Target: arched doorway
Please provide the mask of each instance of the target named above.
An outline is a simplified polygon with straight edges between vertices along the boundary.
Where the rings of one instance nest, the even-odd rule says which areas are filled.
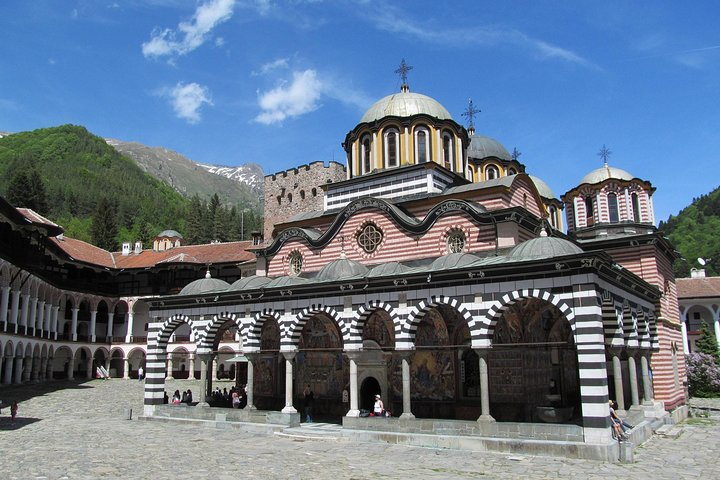
[[[362,382],[360,389],[359,408],[362,410],[366,410],[372,413],[375,400],[375,395],[380,394],[384,399],[384,394],[378,381],[378,380],[373,377],[366,377]]]
[[[518,302],[507,309],[496,325],[493,338],[493,345],[488,358],[491,415],[498,421],[569,423],[580,423],[581,416],[577,356],[572,328],[562,312],[553,304],[537,298],[529,298]]]

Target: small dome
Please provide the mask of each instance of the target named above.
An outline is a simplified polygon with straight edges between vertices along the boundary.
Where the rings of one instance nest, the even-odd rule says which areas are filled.
[[[609,179],[616,179],[629,181],[636,177],[624,170],[604,164],[602,167],[592,171],[583,177],[579,184],[597,184]]]
[[[533,182],[539,193],[541,197],[549,199],[553,199],[557,198],[551,188],[541,179],[532,175],[528,175]]]
[[[230,286],[230,290],[235,291],[243,290],[248,289],[255,289],[260,288],[264,286],[269,283],[272,279],[268,277],[262,276],[252,275],[254,276],[245,277],[237,280]]]
[[[372,268],[369,274],[370,277],[390,276],[405,273],[411,268],[399,262],[389,262],[382,264],[378,265]]]
[[[211,278],[208,270],[205,278],[196,280],[188,284],[180,291],[178,295],[196,295],[229,290],[230,284],[220,279]]]
[[[452,120],[450,113],[438,102],[434,99],[425,95],[414,93],[407,91],[402,91],[382,98],[368,109],[361,119],[359,123],[367,123],[372,122],[388,116],[407,117],[419,114],[424,114],[444,120]]]
[[[463,253],[452,253],[440,257],[433,261],[430,267],[430,271],[435,271],[456,268],[461,268],[472,264],[478,261],[479,257],[471,254]]]
[[[542,236],[521,243],[513,248],[508,254],[508,258],[514,260],[524,259],[547,258],[578,254],[584,252],[581,248],[575,244],[567,240],[555,237]]]
[[[331,281],[365,275],[368,271],[368,267],[355,261],[345,258],[341,258],[331,262],[319,271],[315,278],[316,281]]]
[[[305,278],[294,276],[281,276],[273,279],[264,286],[267,288],[271,288],[284,287],[309,283],[309,280]]]
[[[162,232],[156,237],[163,237],[178,238],[183,239],[183,236],[178,232],[174,230],[166,230]]]
[[[494,157],[511,162],[512,157],[505,147],[498,141],[489,137],[478,135],[470,135],[470,144],[468,150],[468,157],[472,158],[481,159],[489,157]]]

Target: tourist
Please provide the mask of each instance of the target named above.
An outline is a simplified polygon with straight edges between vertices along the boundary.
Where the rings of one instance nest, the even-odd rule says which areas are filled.
[[[138,380],[141,381],[143,380],[144,376],[144,370],[142,366],[140,366],[138,370]]]
[[[375,397],[375,401],[373,409],[373,413],[375,417],[380,417],[384,416],[384,405],[380,395],[376,393]]]
[[[616,411],[617,407],[617,403],[612,400],[609,400],[610,413],[613,420],[619,423],[624,433],[625,432],[634,428],[635,427],[628,423],[623,419],[622,419],[617,415]]]
[[[187,403],[187,393],[188,392],[184,391],[182,393],[181,403]]]
[[[190,389],[187,390],[187,395],[186,400],[188,405],[191,405],[193,401],[193,398],[192,393]]]
[[[312,423],[313,408],[314,400],[314,392],[310,389],[310,385],[306,383],[306,386],[303,392],[304,402],[304,407],[306,419],[306,423]]]
[[[625,441],[628,437],[625,435],[621,420],[620,420],[615,411],[613,407],[615,403],[611,400],[609,400],[609,406],[611,422],[613,437],[619,441]]]
[[[238,393],[236,390],[232,389],[232,408],[236,409],[240,407],[240,398]]]
[[[166,391],[164,391],[163,404],[168,404],[169,402],[169,397]]]
[[[12,405],[11,406],[11,422],[14,423],[17,415],[18,409],[18,405],[17,401],[13,401]]]
[[[179,390],[176,390],[173,395],[172,399],[172,403],[173,405],[177,405],[180,404],[181,400],[181,396]]]

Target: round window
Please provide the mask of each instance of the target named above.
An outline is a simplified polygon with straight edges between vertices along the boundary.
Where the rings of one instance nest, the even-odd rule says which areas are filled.
[[[382,233],[374,224],[370,223],[363,227],[357,238],[358,245],[367,253],[373,253],[378,247],[382,241],[383,236]]]
[[[302,270],[303,264],[303,259],[300,253],[295,251],[289,255],[288,261],[289,271],[291,275],[296,276],[300,274]]]
[[[465,234],[460,230],[454,230],[450,232],[447,238],[447,249],[449,253],[461,253],[464,251],[465,243]]]

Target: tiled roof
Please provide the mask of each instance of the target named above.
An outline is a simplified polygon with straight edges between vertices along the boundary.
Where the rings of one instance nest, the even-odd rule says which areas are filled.
[[[678,299],[689,298],[714,297],[720,297],[720,277],[706,277],[704,278],[680,278],[676,280],[678,295]]]
[[[17,208],[17,211],[30,221],[34,223],[39,224],[55,227],[59,227],[58,225],[44,217],[39,214],[31,209],[25,208]]]
[[[255,254],[245,250],[253,245],[251,241],[235,242],[182,246],[162,251],[144,250],[139,254],[130,253],[124,256],[119,252],[109,252],[85,242],[67,237],[48,239],[75,260],[104,267],[123,269],[142,268],[152,267],[159,264],[178,263],[207,264],[237,263],[255,261]]]

